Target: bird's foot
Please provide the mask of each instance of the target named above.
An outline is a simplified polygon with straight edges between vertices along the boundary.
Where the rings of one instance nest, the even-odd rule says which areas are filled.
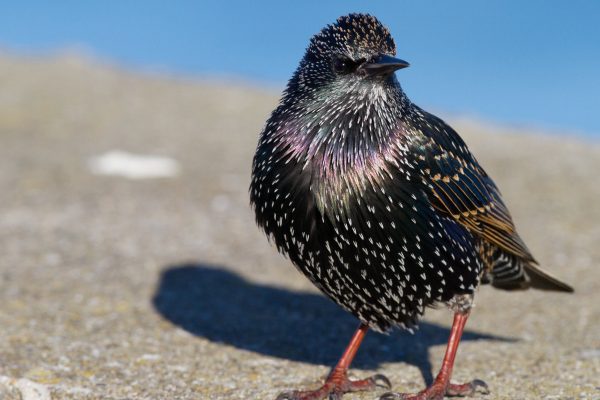
[[[297,390],[282,392],[275,400],[341,400],[343,395],[350,392],[367,391],[374,390],[379,387],[389,389],[391,389],[391,384],[388,378],[381,374],[377,374],[366,379],[351,381],[346,374],[341,375],[331,374],[321,388],[311,391],[301,391]]]
[[[483,380],[476,379],[466,384],[455,384],[449,383],[445,385],[441,382],[434,382],[434,384],[428,388],[416,394],[411,394],[390,392],[383,394],[380,398],[380,400],[443,400],[444,396],[453,397],[467,397],[472,396],[477,393],[488,394],[489,390],[487,385]]]
[[[453,397],[468,397],[472,396],[477,393],[485,394],[489,394],[489,389],[487,384],[483,381],[479,379],[474,380],[464,384],[449,384],[446,390],[446,396]]]

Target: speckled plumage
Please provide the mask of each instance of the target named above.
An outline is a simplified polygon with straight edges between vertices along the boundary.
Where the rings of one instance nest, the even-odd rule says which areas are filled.
[[[507,289],[538,287],[545,289],[566,290],[570,288],[539,270],[529,251],[516,232],[509,213],[496,187],[456,132],[440,119],[422,110],[407,98],[393,73],[373,76],[361,73],[360,66],[379,55],[395,55],[395,44],[387,29],[371,15],[351,14],[326,27],[312,39],[305,55],[261,134],[253,164],[250,194],[257,221],[278,248],[326,295],[374,329],[384,332],[393,326],[412,326],[427,307],[439,302],[455,304],[457,298],[470,298],[482,281]]]

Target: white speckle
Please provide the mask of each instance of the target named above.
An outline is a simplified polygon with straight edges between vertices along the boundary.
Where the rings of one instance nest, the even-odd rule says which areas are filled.
[[[180,172],[180,168],[179,163],[175,160],[170,158],[150,155],[139,155],[117,150],[113,150],[99,156],[91,158],[88,162],[88,167],[93,174],[100,175],[104,175],[121,176],[130,179],[142,179],[163,178],[176,177]]]

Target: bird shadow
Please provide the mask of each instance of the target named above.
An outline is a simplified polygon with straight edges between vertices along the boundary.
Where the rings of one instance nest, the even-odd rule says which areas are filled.
[[[357,320],[320,294],[293,291],[283,288],[253,283],[221,267],[195,263],[168,266],[163,271],[152,302],[155,308],[167,320],[193,334],[220,343],[270,356],[301,362],[331,366],[335,364],[357,326]],[[415,335],[405,331],[396,331],[391,335],[371,334],[367,336],[352,366],[361,369],[373,369],[383,362],[403,361],[419,368],[427,385],[433,381],[432,366],[429,360],[429,347],[446,344],[450,330],[443,326],[423,321]],[[513,339],[479,333],[467,330],[461,340],[485,340],[516,341]]]

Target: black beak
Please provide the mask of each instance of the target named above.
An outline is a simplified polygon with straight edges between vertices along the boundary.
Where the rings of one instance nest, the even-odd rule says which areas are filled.
[[[361,69],[366,72],[366,74],[371,76],[378,75],[388,75],[399,69],[405,68],[411,65],[406,61],[383,54],[374,59],[360,66],[360,70]]]

